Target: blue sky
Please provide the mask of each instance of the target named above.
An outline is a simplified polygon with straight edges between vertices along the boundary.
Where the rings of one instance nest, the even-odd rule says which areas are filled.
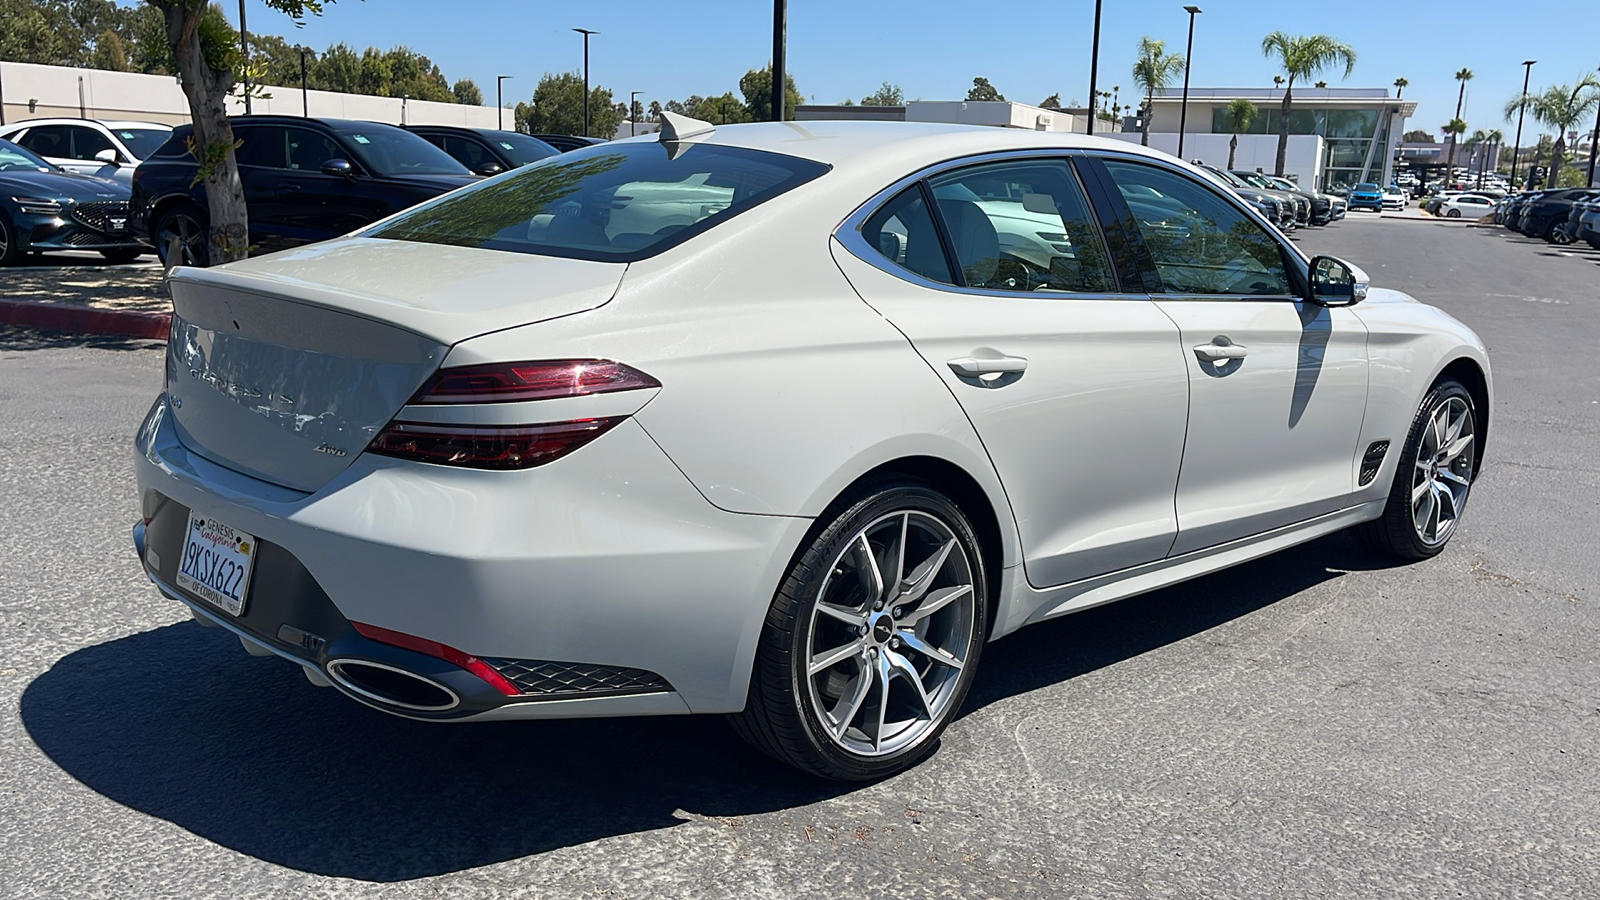
[[[767,0],[540,2],[517,0],[340,0],[300,29],[258,0],[247,0],[249,26],[318,48],[341,40],[357,47],[405,44],[433,59],[450,79],[473,78],[493,104],[495,75],[513,75],[505,86],[507,103],[528,97],[542,72],[580,69],[583,45],[573,26],[602,32],[591,39],[591,79],[623,98],[638,89],[644,102],[734,90],[743,72],[766,65],[770,53],[772,4]],[[1472,128],[1511,130],[1500,113],[1521,88],[1523,59],[1536,59],[1532,88],[1569,82],[1600,67],[1593,0],[1548,0],[1527,4],[1475,2],[1428,4],[1355,0],[1311,4],[1288,0],[1200,0],[1191,85],[1207,87],[1269,87],[1276,70],[1259,52],[1260,38],[1269,31],[1331,34],[1358,50],[1357,68],[1347,81],[1336,71],[1325,76],[1332,86],[1382,87],[1403,76],[1420,110],[1407,126],[1433,131],[1453,116],[1458,86],[1451,76],[1462,67],[1473,69],[1463,116]],[[910,99],[963,99],[974,75],[987,76],[1008,99],[1034,103],[1057,91],[1064,102],[1087,100],[1093,0],[903,0],[896,2],[789,0],[789,69],[809,102],[830,103],[861,97],[886,80],[899,84]],[[1188,17],[1180,0],[1104,0],[1100,81],[1132,93],[1130,70],[1138,39],[1147,34],[1182,52]],[[238,0],[221,0],[233,17]]]

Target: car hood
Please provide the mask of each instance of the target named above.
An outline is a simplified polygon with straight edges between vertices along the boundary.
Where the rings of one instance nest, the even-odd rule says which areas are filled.
[[[10,192],[8,196],[19,195],[23,192],[30,196],[43,196],[53,198],[69,198],[81,202],[101,200],[127,200],[130,195],[130,187],[110,180],[70,173],[5,171],[0,173],[0,189]]]

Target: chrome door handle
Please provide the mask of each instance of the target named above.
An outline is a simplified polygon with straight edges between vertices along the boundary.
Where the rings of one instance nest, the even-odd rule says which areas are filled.
[[[958,376],[975,377],[988,374],[1019,373],[1026,371],[1028,363],[1027,359],[1007,356],[996,358],[979,358],[967,357],[948,360],[947,364]]]
[[[1247,348],[1240,345],[1211,343],[1194,347],[1193,351],[1200,360],[1210,362],[1235,359],[1243,359],[1247,354]]]

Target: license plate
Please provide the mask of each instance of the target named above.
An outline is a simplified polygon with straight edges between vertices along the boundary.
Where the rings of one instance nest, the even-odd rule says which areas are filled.
[[[176,580],[178,586],[235,616],[242,614],[258,544],[255,537],[215,519],[190,510],[179,571]]]
[[[119,232],[126,229],[126,218],[118,217],[111,217],[109,220],[109,230],[115,232]]]

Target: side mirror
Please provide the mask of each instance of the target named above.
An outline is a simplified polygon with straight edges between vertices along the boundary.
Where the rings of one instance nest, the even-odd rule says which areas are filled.
[[[1369,290],[1370,280],[1364,271],[1352,264],[1333,256],[1319,256],[1312,259],[1310,266],[1311,296],[1309,301],[1324,306],[1350,306],[1365,299]]]
[[[490,161],[486,161],[481,163],[473,169],[474,173],[481,176],[492,176],[500,173],[505,170],[498,162]]]
[[[106,148],[99,151],[93,156],[95,160],[114,166],[120,165],[117,152],[114,148]]]
[[[326,175],[342,177],[350,177],[354,175],[354,168],[351,163],[346,160],[337,158],[325,161],[321,167],[321,172]]]

